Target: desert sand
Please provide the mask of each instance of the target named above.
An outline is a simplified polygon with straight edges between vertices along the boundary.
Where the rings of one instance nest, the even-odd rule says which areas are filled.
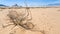
[[[47,8],[30,8],[30,9],[32,16],[32,23],[36,25],[36,27],[35,25],[36,29],[40,30],[44,30],[45,33],[32,31],[21,28],[17,27],[16,26],[13,30],[16,29],[16,33],[14,34],[60,34],[60,7],[55,8],[57,7],[50,7],[52,8],[49,7]],[[12,9],[5,8],[7,9],[1,9],[0,7],[0,34],[9,34],[10,31],[13,26],[12,25],[6,28],[2,28],[2,24],[5,24],[9,22],[10,21],[6,19],[8,19],[7,13],[8,14],[10,10],[15,10],[19,12],[20,11],[24,11],[26,9],[24,8],[16,9],[10,8]],[[17,30],[17,28],[18,28],[18,29]],[[14,31],[12,31],[12,32],[13,32]]]

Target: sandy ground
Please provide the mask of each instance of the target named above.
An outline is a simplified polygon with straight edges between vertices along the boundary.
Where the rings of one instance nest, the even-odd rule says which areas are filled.
[[[36,29],[40,30],[44,30],[45,33],[32,31],[24,29],[20,27],[19,29],[19,27],[15,27],[13,30],[15,29],[16,31],[17,32],[13,34],[60,34],[60,8],[31,8],[30,10],[32,14],[32,19],[33,17],[32,21],[34,25],[35,23],[36,27],[35,25]],[[10,10],[13,10],[11,9],[0,9],[0,34],[9,34],[9,32],[11,32],[11,28],[14,26],[10,26],[6,28],[2,28],[2,24],[5,24],[9,22],[10,21],[6,19],[8,19],[7,15]],[[19,8],[21,9],[12,9],[18,11],[19,12],[20,11],[24,11],[26,9],[23,8]],[[18,29],[17,30],[17,28],[18,28]],[[12,30],[12,32],[13,32],[13,31]],[[13,33],[11,33],[11,34],[12,34]]]

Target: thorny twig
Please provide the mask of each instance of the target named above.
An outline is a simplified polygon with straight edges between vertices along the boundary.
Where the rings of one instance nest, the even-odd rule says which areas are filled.
[[[43,33],[45,32],[43,31],[37,30],[33,30],[35,25],[33,24],[31,24],[33,23],[29,21],[32,20],[27,18],[30,14],[29,12],[27,15],[23,15],[21,16],[15,11],[11,11],[11,13],[10,11],[8,15],[13,24],[9,24],[5,26],[2,27],[4,27],[11,26],[9,25],[14,25],[14,27],[12,29],[16,26],[18,25],[22,27],[27,30],[40,32]],[[28,14],[29,14],[29,15],[28,16]],[[24,24],[24,22],[25,22],[25,23]]]
[[[31,15],[31,10],[30,12],[28,6],[27,8],[26,6],[26,11],[25,12],[27,13],[23,14],[19,14],[15,11],[10,11],[8,15],[8,16],[12,22],[13,24],[14,25],[15,25],[12,29],[16,26],[18,25],[22,27],[27,30],[34,31],[36,31],[44,33],[43,31],[35,30],[31,30],[33,29],[35,25],[31,23],[33,22],[31,22],[32,18],[32,16],[30,16],[31,18],[29,19],[28,20],[29,16],[30,15]],[[5,26],[4,27],[10,26],[12,24]],[[25,5],[27,6],[27,4]]]

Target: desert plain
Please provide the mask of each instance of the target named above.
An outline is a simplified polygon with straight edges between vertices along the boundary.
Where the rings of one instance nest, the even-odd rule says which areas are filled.
[[[44,32],[39,32],[27,30],[22,28],[17,27],[13,28],[16,29],[16,33],[13,34],[60,34],[60,7],[36,7],[34,8],[30,8],[29,10],[31,11],[32,19],[32,23],[36,25],[35,28],[37,28],[34,30],[38,30],[37,29],[40,30],[44,30]],[[10,10],[14,10],[18,12],[20,11],[24,12],[25,10],[25,8],[4,8],[6,9],[0,8],[0,34],[9,34],[10,30],[11,30],[12,26],[8,26],[7,28],[2,28],[2,24],[5,24],[9,22],[10,21],[6,19],[8,19],[7,13],[8,14]],[[10,34],[12,34],[11,32]],[[17,30],[17,28],[18,28],[18,29]],[[13,32],[13,31],[12,30],[12,32]]]

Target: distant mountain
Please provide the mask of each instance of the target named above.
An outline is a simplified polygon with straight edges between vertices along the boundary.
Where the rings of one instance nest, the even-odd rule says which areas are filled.
[[[5,6],[7,5],[0,4],[0,6]]]
[[[48,6],[60,6],[60,3],[56,3],[54,4],[48,4]]]
[[[11,6],[13,7],[18,7],[18,4],[14,4],[14,5]]]

